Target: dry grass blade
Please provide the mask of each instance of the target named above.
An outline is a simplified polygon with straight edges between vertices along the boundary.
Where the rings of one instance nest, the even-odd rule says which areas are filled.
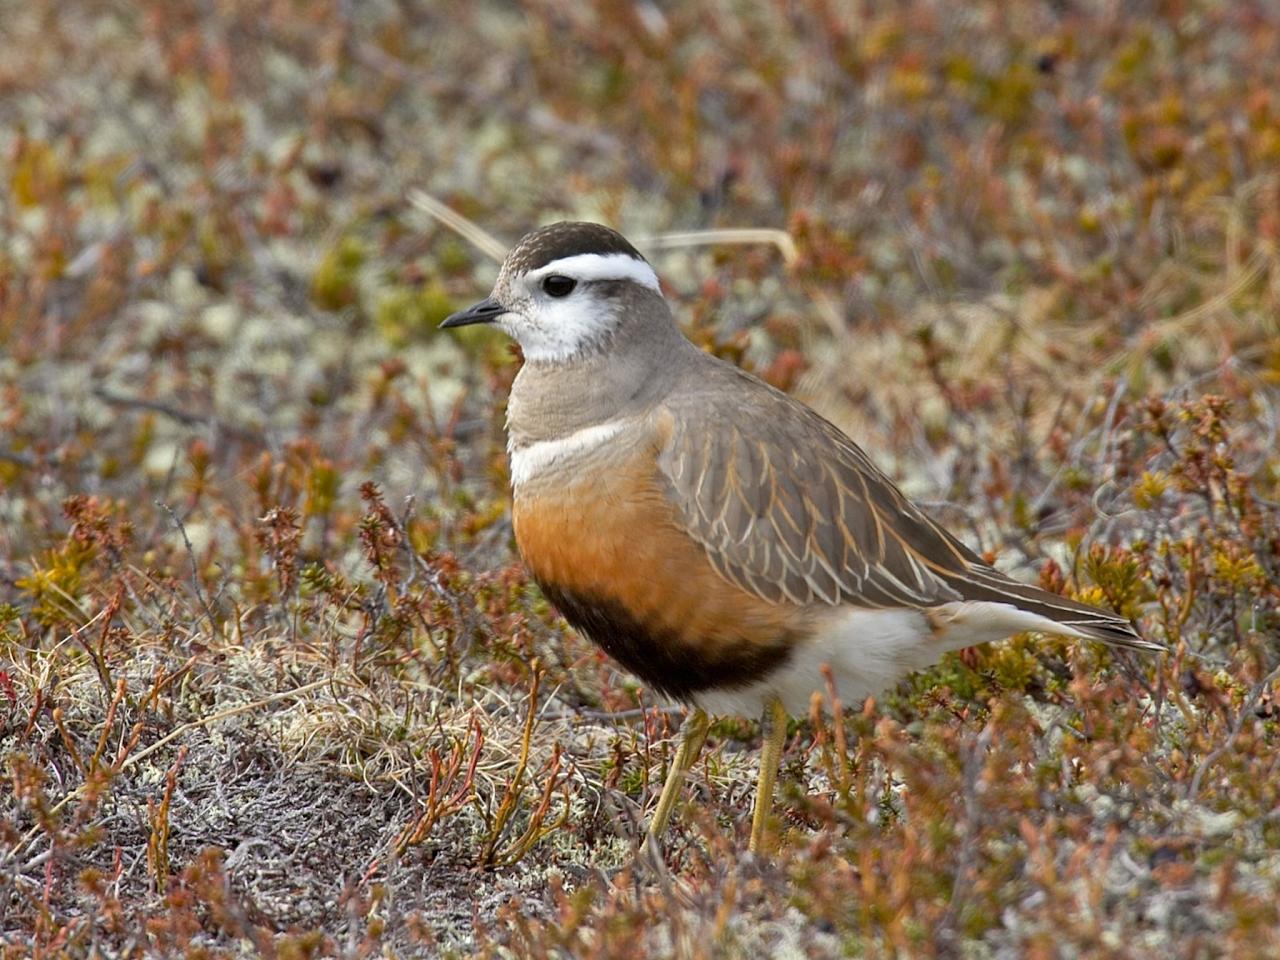
[[[662,233],[647,237],[639,236],[633,238],[638,247],[658,250],[725,245],[747,245],[770,244],[777,248],[788,267],[798,261],[799,253],[794,240],[786,231],[774,228],[726,228],[694,231]]]
[[[461,236],[496,262],[501,263],[510,248],[510,244],[505,244],[480,226],[424,191],[420,190],[413,190],[408,195],[410,203],[416,208]]]
[[[327,678],[221,711],[215,714],[182,724],[163,737],[141,750],[129,753],[118,761],[114,769],[115,774],[126,771],[192,730],[199,729],[232,717],[259,710],[274,703],[296,698],[318,689],[343,683],[333,678]],[[55,815],[84,794],[86,786],[82,785],[69,792],[50,808],[49,815]],[[38,825],[30,830],[11,850],[11,855],[16,858],[37,838],[42,828]]]
[[[1152,343],[1176,333],[1182,333],[1228,307],[1232,301],[1256,282],[1266,273],[1275,269],[1280,259],[1261,250],[1256,250],[1226,287],[1196,306],[1145,328],[1143,332],[1144,339]],[[1158,294],[1151,293],[1148,299],[1155,300]]]
[[[347,682],[331,678],[327,678],[227,709],[215,714],[182,724],[163,737],[142,750],[132,753],[124,760],[119,769],[124,770],[135,765],[190,731],[204,727],[241,714],[253,712],[275,703],[300,697],[315,690],[326,687],[343,686]]]
[[[777,248],[786,264],[790,266],[797,261],[799,254],[794,239],[785,231],[774,228],[725,228],[694,231],[672,232],[632,238],[638,247],[654,250],[665,250],[722,245],[745,245],[768,244]],[[458,234],[495,261],[501,263],[510,247],[477,224],[434,197],[420,190],[409,192],[409,200],[413,206]]]

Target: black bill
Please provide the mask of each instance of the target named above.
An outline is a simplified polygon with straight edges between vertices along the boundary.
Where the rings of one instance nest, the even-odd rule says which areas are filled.
[[[493,298],[487,298],[461,311],[448,316],[440,325],[441,328],[451,328],[483,323],[491,323],[508,311]]]

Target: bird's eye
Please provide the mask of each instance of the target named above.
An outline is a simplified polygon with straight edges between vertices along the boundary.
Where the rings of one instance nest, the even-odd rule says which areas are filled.
[[[565,297],[575,288],[577,281],[569,277],[553,274],[544,278],[541,285],[544,292],[552,297],[559,298]]]

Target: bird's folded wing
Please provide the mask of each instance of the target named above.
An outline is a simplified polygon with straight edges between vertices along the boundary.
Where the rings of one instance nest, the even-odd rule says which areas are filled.
[[[676,517],[725,579],[774,603],[844,603],[867,607],[933,607],[954,602],[1001,605],[1040,617],[1038,629],[1148,650],[1163,650],[1160,645],[1141,638],[1125,618],[1014,580],[992,567],[917,509],[851,440],[816,413],[736,369],[735,404],[669,399],[659,425],[659,468]]]
[[[664,424],[665,442],[658,461],[677,515],[691,537],[703,545],[712,564],[730,581],[772,602],[850,604],[870,607],[927,606],[964,599],[953,582],[980,559],[913,506],[849,439],[821,417],[778,393],[757,407],[753,393],[771,389],[743,375],[755,390],[742,391],[740,406],[670,410]]]

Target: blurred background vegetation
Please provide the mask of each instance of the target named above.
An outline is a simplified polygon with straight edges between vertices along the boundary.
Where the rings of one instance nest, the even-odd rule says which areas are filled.
[[[0,936],[5,955],[586,956],[1258,957],[1280,953],[1280,720],[1274,700],[1280,652],[1280,9],[1267,0],[662,2],[0,1]],[[437,335],[438,320],[488,291],[494,259],[409,201],[420,189],[507,243],[555,218],[601,219],[647,249],[691,338],[813,404],[858,440],[937,516],[1008,570],[1129,614],[1173,653],[1149,660],[1028,637],[956,656],[846,719],[798,722],[787,753],[780,852],[768,865],[744,860],[743,824],[752,781],[751,723],[721,722],[658,874],[631,869],[632,844],[660,779],[676,717],[567,628],[528,582],[510,545],[502,410],[519,358],[496,334]],[[663,249],[663,233],[721,227],[783,228],[795,243]]]

